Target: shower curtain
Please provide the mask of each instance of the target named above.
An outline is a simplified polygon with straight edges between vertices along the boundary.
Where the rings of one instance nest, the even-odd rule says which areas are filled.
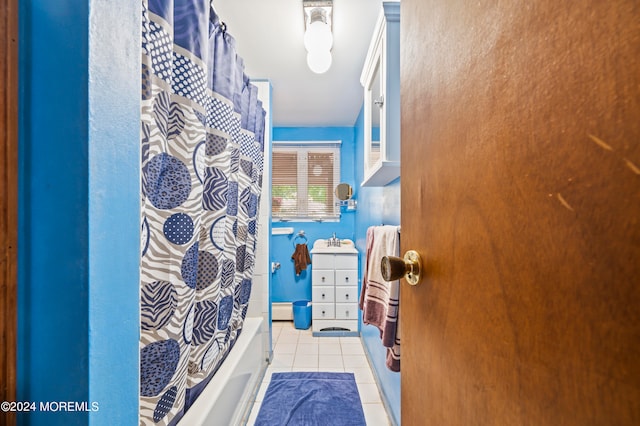
[[[206,0],[143,0],[142,37],[141,144],[142,171],[141,194],[141,263],[140,424],[175,424],[198,396],[221,365],[241,332],[250,296],[256,243],[258,209],[262,182],[264,121],[265,115],[256,90],[244,73],[243,60],[236,55],[233,39]]]

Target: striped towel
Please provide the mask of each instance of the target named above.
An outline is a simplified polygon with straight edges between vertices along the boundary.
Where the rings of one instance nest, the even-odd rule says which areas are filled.
[[[363,312],[363,322],[377,327],[380,331],[383,346],[387,347],[387,356],[386,363],[388,368],[393,371],[400,371],[400,365],[399,301],[399,281],[388,282],[383,279],[380,265],[382,257],[386,255],[399,256],[399,238],[396,226],[377,226],[368,228],[366,241],[367,249],[365,266],[360,297],[360,307]]]

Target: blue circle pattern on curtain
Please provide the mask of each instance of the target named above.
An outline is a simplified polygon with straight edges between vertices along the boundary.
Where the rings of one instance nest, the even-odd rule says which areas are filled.
[[[233,296],[227,296],[222,299],[220,303],[220,307],[218,315],[218,321],[217,328],[220,330],[226,330],[228,326],[230,321],[233,308]]]
[[[250,300],[257,232],[256,220],[261,190],[264,143],[264,111],[257,97],[257,89],[244,74],[243,60],[236,54],[234,39],[220,27],[218,18],[206,0],[143,0],[141,88],[141,193],[142,197],[141,232],[141,277],[140,424],[176,424],[223,362],[240,334]]]
[[[163,394],[154,411],[153,415],[153,419],[156,424],[163,419],[169,412],[173,406],[176,399],[177,393],[177,386],[173,386]]]
[[[182,278],[185,284],[191,288],[195,289],[197,285],[198,259],[198,244],[197,242],[189,248],[185,254],[182,260],[181,271]]]
[[[165,153],[161,153],[151,158],[144,171],[147,186],[145,191],[150,202],[158,209],[167,210],[175,208],[179,206],[186,201],[191,190],[191,177],[189,171],[183,162],[177,158]]]
[[[179,344],[174,339],[168,339],[151,343],[142,349],[140,353],[140,361],[141,365],[140,372],[140,381],[141,385],[140,394],[143,396],[156,396],[162,391],[169,382],[176,370],[180,354]]]
[[[181,245],[187,244],[192,239],[194,230],[194,225],[193,221],[189,215],[182,213],[177,213],[170,216],[165,222],[163,230],[167,240],[174,244]]]
[[[197,282],[196,286],[197,290],[204,290],[214,283],[218,272],[218,262],[214,254],[204,251],[199,251],[198,260]]]

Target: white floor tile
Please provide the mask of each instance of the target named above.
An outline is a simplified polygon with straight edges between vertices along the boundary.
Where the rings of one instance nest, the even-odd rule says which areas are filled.
[[[319,354],[322,355],[341,355],[342,353],[342,349],[339,343],[328,343],[320,342],[319,347]]]
[[[323,370],[326,369],[338,369],[344,371],[344,367],[342,357],[341,355],[319,355],[319,369]]]
[[[380,397],[378,388],[376,384],[361,383],[357,384],[360,395],[361,402],[364,404],[379,403],[381,404],[382,402]]]
[[[357,342],[358,343],[341,343],[341,347],[343,355],[364,355],[364,351],[361,343]]]
[[[263,382],[269,383],[271,381],[271,377],[273,373],[278,372],[288,372],[292,371],[292,367],[286,368],[274,368],[270,366],[271,367],[268,367],[265,373],[265,378],[264,376]]]
[[[287,343],[292,344],[290,343],[297,344],[298,342],[298,337],[300,337],[296,334],[290,333],[286,333],[283,331],[279,336],[277,342],[278,344],[283,343]]]
[[[307,333],[303,332],[299,335],[299,338],[298,343],[313,343],[318,344],[319,342],[319,338],[315,337],[313,337],[311,333]]]
[[[295,354],[293,353],[287,354],[289,353],[274,353],[273,359],[271,365],[274,368],[290,368],[293,366]]]
[[[297,343],[292,343],[278,342],[274,347],[274,353],[283,354],[295,354],[297,347]]]
[[[281,327],[284,330],[299,332],[299,330],[295,328],[293,321],[282,321],[281,323],[280,321]]]
[[[306,354],[296,353],[293,363],[293,368],[318,368],[318,354]]]
[[[296,354],[316,354],[316,356],[319,352],[319,347],[318,343],[298,343],[296,351]]]
[[[324,367],[317,369],[322,372],[334,372],[345,373],[344,368],[328,367]]]
[[[363,409],[367,426],[390,426],[390,421],[388,420],[388,416],[384,407],[382,403],[378,404],[363,404]]]
[[[343,360],[345,368],[368,368],[369,366],[368,361],[365,355],[343,355]]]
[[[345,371],[353,372],[355,376],[356,383],[375,383],[375,380],[370,368],[366,367],[367,368],[355,368],[345,369]]]
[[[302,367],[298,368],[294,367],[293,369],[292,367],[292,372],[317,372],[320,370],[316,367],[317,368],[309,367]]]
[[[335,343],[339,344],[341,340],[341,338],[340,337],[328,336],[322,336],[317,338],[324,343],[331,343],[331,344]]]
[[[284,334],[293,334],[298,335],[302,332],[301,331],[292,327],[286,326],[281,328],[281,335]]]

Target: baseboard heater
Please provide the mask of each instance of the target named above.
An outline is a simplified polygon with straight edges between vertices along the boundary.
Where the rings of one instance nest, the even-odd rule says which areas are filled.
[[[293,311],[291,302],[273,302],[272,305],[272,320],[276,321],[280,320],[285,321],[293,321]]]

